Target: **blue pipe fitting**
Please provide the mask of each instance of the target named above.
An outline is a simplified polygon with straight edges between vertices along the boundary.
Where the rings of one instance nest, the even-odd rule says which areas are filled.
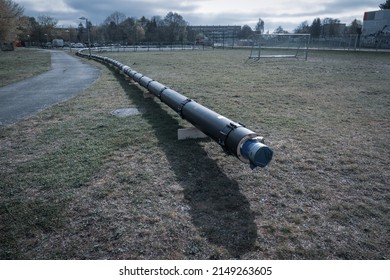
[[[273,155],[273,151],[267,146],[259,141],[256,138],[248,140],[242,145],[241,150],[241,155],[249,161],[251,169],[253,169],[259,166],[260,167],[265,167],[272,159]]]

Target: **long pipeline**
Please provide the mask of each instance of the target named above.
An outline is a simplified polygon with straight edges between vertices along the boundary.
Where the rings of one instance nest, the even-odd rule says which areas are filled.
[[[267,146],[263,143],[263,138],[242,124],[233,121],[211,110],[152,79],[113,59],[93,54],[84,54],[81,49],[77,55],[99,61],[113,66],[124,74],[128,76],[155,96],[189,122],[220,145],[227,154],[234,155],[244,163],[249,163],[251,168],[260,167],[265,167],[271,160],[274,152]]]

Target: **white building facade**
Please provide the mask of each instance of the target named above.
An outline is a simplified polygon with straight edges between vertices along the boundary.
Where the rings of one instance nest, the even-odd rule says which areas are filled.
[[[363,34],[366,35],[376,34],[379,32],[389,33],[390,35],[390,10],[381,10],[377,11],[364,12],[363,25]]]

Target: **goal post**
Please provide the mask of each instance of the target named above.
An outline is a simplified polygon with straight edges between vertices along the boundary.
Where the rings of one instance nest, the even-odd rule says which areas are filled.
[[[254,40],[248,60],[258,61],[263,58],[288,58],[303,59],[307,60],[308,56],[309,47],[310,39],[310,34],[257,34]]]

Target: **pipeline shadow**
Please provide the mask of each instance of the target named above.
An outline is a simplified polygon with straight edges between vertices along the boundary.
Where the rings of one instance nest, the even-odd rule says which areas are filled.
[[[122,75],[113,72],[129,98],[135,105],[146,109],[146,113],[142,115],[152,127],[158,140],[158,145],[166,155],[170,165],[184,191],[185,202],[189,207],[193,225],[201,231],[203,236],[211,243],[224,248],[228,251],[232,258],[239,258],[244,254],[253,250],[257,237],[257,229],[254,215],[250,208],[249,202],[239,189],[239,184],[225,175],[214,160],[210,158],[200,144],[202,140],[191,140],[179,141],[175,139],[179,125],[178,120],[173,117],[163,110],[156,100],[143,98],[143,92],[136,84],[130,84],[124,80]],[[218,256],[212,255],[210,259],[218,259]]]

